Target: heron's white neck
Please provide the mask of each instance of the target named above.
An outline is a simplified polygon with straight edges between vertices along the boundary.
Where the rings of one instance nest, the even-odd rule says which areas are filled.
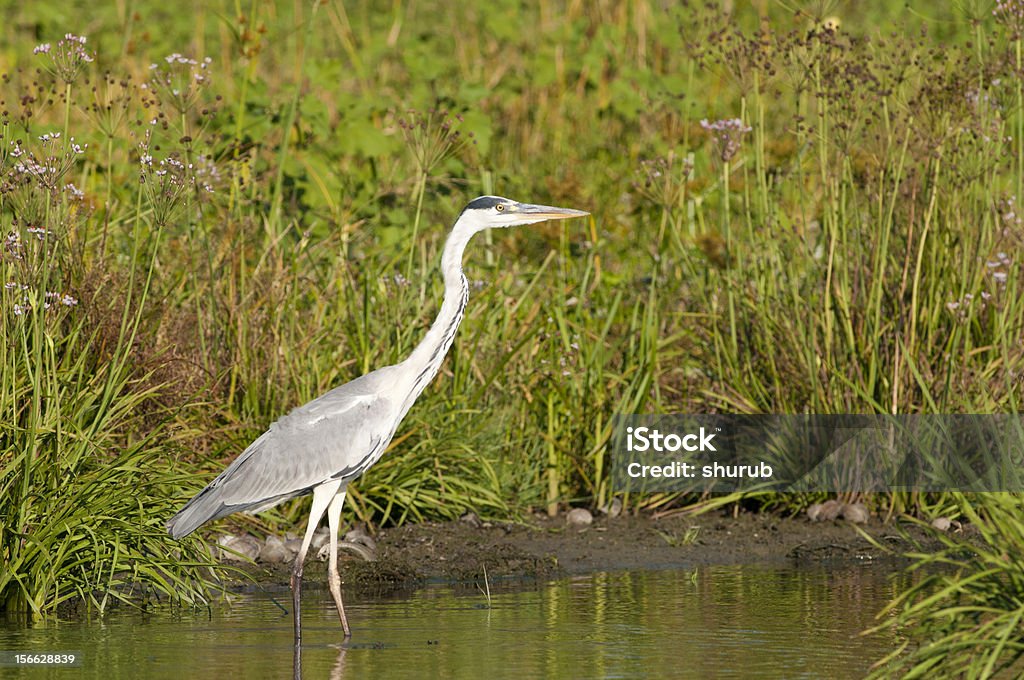
[[[447,240],[442,254],[441,265],[444,283],[444,297],[438,315],[423,339],[404,362],[414,377],[410,393],[405,402],[403,411],[408,409],[430,381],[435,377],[453,341],[468,300],[469,287],[462,270],[462,260],[465,249],[470,239],[477,231],[465,214],[456,222]]]

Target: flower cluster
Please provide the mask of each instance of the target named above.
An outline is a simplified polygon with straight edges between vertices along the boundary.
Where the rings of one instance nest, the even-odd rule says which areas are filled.
[[[65,193],[66,191],[71,199],[77,201],[85,201],[85,195],[84,191],[80,190],[73,183],[69,183],[64,186]]]
[[[1004,252],[998,252],[994,259],[986,262],[986,267],[990,272],[993,279],[1000,287],[1005,286],[1008,278],[1007,271],[1012,263],[1010,257]]]
[[[1000,251],[995,254],[993,258],[985,261],[985,268],[994,284],[994,293],[987,290],[981,291],[977,299],[972,293],[966,293],[960,298],[946,303],[947,310],[953,314],[957,320],[962,323],[967,321],[972,312],[979,313],[983,311],[991,304],[997,304],[1001,293],[1006,287],[1011,269],[1012,259],[1006,252]]]
[[[201,61],[176,53],[164,57],[164,63],[154,63],[150,65],[150,80],[141,86],[143,90],[152,91],[157,97],[171,105],[180,114],[184,114],[193,108],[200,99],[202,90],[210,81],[209,69],[212,61],[208,56]]]
[[[37,137],[45,150],[45,155],[37,157],[34,152],[25,149],[20,139],[10,142],[9,156],[15,160],[5,183],[5,188],[29,183],[54,194],[62,185],[61,180],[74,165],[80,156],[84,155],[89,145],[77,143],[72,136],[66,145],[60,144],[61,132],[50,132]]]
[[[947,310],[951,312],[960,323],[966,322],[969,316],[970,309],[974,300],[974,295],[970,293],[966,293],[963,297],[958,300],[954,300],[946,303]],[[982,292],[982,305],[983,307],[991,296],[988,292]]]
[[[673,151],[666,156],[641,161],[633,186],[636,191],[663,209],[670,210],[678,206],[685,192],[687,182],[690,180],[693,170],[693,163],[690,157],[679,158]]]
[[[17,231],[13,230],[8,233],[4,240],[4,249],[0,253],[0,260],[5,256],[15,260],[20,260],[24,259],[23,251],[25,250],[21,241],[20,235]]]
[[[406,288],[410,285],[410,281],[401,273],[397,273],[390,275],[384,274],[379,277],[380,287],[384,293],[390,297],[393,291],[399,289]]]
[[[408,110],[405,118],[399,119],[397,123],[415,160],[420,174],[428,174],[431,169],[446,158],[459,152],[468,144],[476,144],[473,132],[463,135],[457,128],[463,121],[463,117],[457,113],[454,117],[445,109],[431,109],[425,113],[412,109]]]
[[[537,340],[541,343],[531,352],[538,356],[535,360],[538,368],[535,378],[542,380],[558,382],[565,378],[578,374],[582,360],[579,343],[579,336],[575,334],[570,336],[568,345],[565,344],[565,338],[554,318],[549,315],[537,335]],[[566,307],[573,306],[580,302],[573,296],[563,302]]]
[[[86,66],[94,61],[94,53],[89,52],[86,48],[87,38],[68,33],[54,45],[50,43],[42,43],[33,50],[34,55],[41,55],[49,58],[50,63],[47,69],[66,83],[71,84]]]
[[[197,196],[215,192],[214,183],[219,180],[219,172],[210,158],[206,156],[200,156],[195,163],[183,159],[177,152],[173,152],[163,159],[155,159],[151,152],[151,130],[147,130],[144,141],[139,144],[140,182],[144,187],[152,208],[155,224],[166,225],[183,202],[189,191],[198,190]]]
[[[127,77],[117,78],[107,71],[98,81],[94,81],[91,87],[91,94],[92,102],[84,110],[96,127],[108,138],[115,138],[121,125],[128,117],[134,100],[135,88]]]
[[[0,199],[13,216],[13,223],[27,228],[20,238],[13,231],[6,241],[6,254],[15,259],[21,259],[22,247],[28,245],[21,240],[32,234],[41,241],[47,234],[45,227],[52,229],[59,227],[52,220],[70,219],[73,213],[54,213],[50,208],[68,194],[80,201],[75,195],[81,191],[67,189],[67,176],[86,153],[88,145],[78,143],[73,137],[67,138],[60,132],[36,133],[35,139],[4,139],[0,154]],[[76,210],[75,214],[80,215],[82,211]]]
[[[12,303],[12,311],[15,316],[22,316],[30,312],[33,308],[33,296],[29,286],[11,280],[4,284],[4,289],[21,293],[20,301]],[[71,295],[54,291],[46,291],[43,295],[41,307],[45,310],[55,310],[67,307],[73,307],[78,305],[78,300]]]
[[[729,161],[739,152],[744,135],[753,129],[749,126],[745,125],[740,118],[734,119],[723,119],[712,122],[705,119],[700,122],[701,127],[711,133],[717,148],[720,159],[724,162]]]
[[[992,12],[994,17],[1000,23],[1008,27],[1013,31],[1015,35],[1020,35],[1022,28],[1024,28],[1024,0],[997,0]]]
[[[1010,236],[1019,232],[1024,220],[1017,210],[1015,196],[1010,196],[999,201],[998,208],[997,207],[1000,222],[1002,226],[1001,232],[1004,237]]]

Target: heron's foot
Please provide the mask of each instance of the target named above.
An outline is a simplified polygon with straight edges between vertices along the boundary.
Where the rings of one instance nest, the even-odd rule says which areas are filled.
[[[341,591],[341,579],[337,569],[336,563],[332,563],[329,568],[328,579],[328,586],[335,603],[344,634],[344,640],[348,641],[351,637],[351,631],[344,608]]]
[[[338,548],[347,550],[352,553],[356,554],[366,562],[373,562],[377,560],[377,554],[375,546],[368,545],[361,542],[356,542],[343,540],[338,542]],[[324,545],[317,554],[317,558],[321,560],[329,559],[330,553],[330,545]]]

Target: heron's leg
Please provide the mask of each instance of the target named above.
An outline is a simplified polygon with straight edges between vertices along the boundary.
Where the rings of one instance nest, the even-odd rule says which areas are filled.
[[[332,499],[327,509],[330,537],[330,546],[328,576],[328,582],[331,593],[335,602],[346,640],[351,637],[351,633],[344,610],[340,586],[341,581],[337,566],[337,548],[340,518],[340,514],[343,506],[346,494],[343,487]]]
[[[290,582],[293,595],[293,612],[295,645],[299,647],[301,640],[300,591],[304,560],[316,529],[325,511],[341,484],[340,480],[325,483],[315,488],[313,494],[312,507],[305,535],[293,567]]]

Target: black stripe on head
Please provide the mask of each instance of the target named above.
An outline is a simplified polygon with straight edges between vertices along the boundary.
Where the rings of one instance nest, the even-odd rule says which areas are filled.
[[[505,203],[509,199],[493,196],[482,196],[473,200],[466,206],[465,210],[476,209],[490,209],[501,203]]]

